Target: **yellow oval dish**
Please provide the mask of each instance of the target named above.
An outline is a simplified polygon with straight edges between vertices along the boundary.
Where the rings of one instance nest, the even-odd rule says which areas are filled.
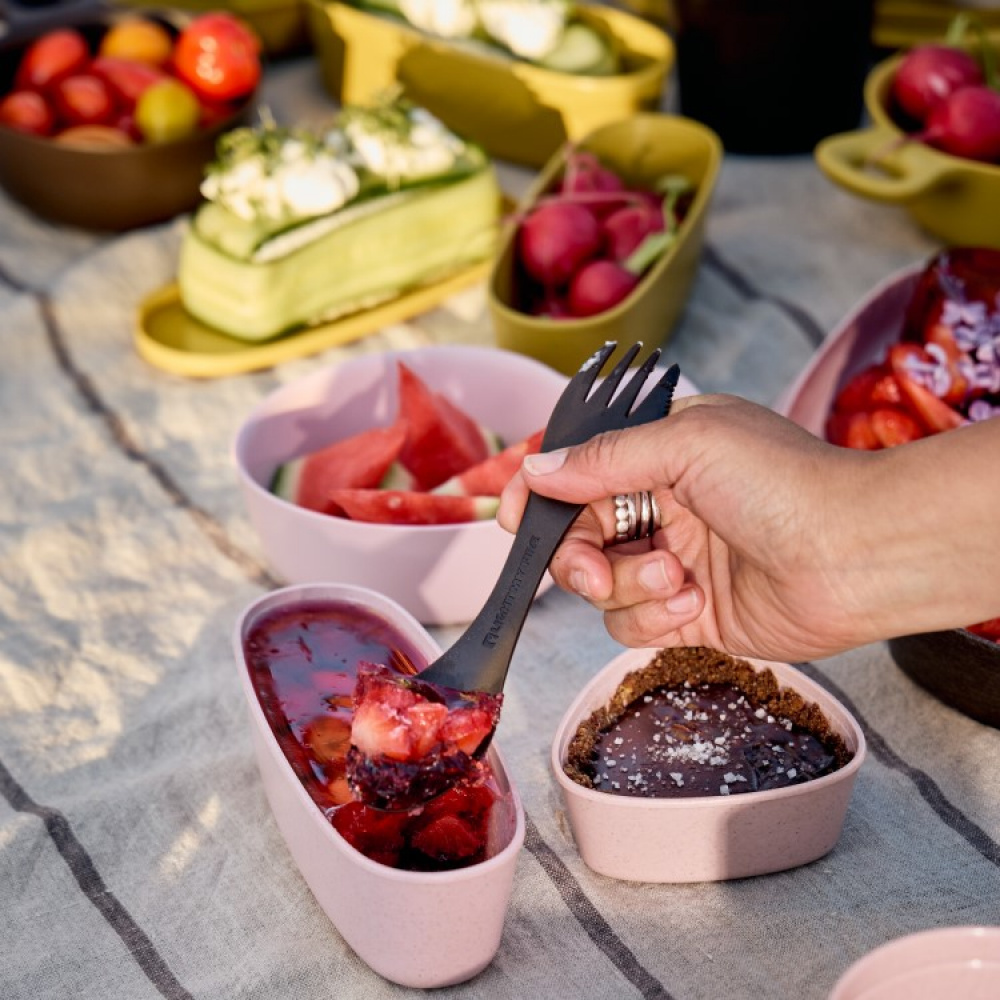
[[[582,362],[608,340],[627,342],[641,340],[652,346],[666,341],[685,305],[701,257],[707,211],[722,160],[722,144],[715,132],[689,118],[655,113],[642,113],[595,130],[578,144],[578,148],[589,151],[633,186],[652,187],[657,179],[667,174],[684,174],[697,190],[672,246],[653,265],[630,295],[615,307],[592,317],[558,320],[530,315],[514,308],[516,219],[506,224],[488,286],[488,305],[498,346],[531,356],[568,375],[576,372]],[[522,211],[554,186],[565,166],[566,147],[551,158],[521,202]]]
[[[365,12],[343,3],[307,0],[307,18],[326,88],[336,100],[346,104],[365,103],[397,82],[414,102],[428,109],[459,135],[478,143],[494,157],[530,166],[541,166],[566,140],[580,139],[599,126],[659,105],[667,75],[674,65],[675,52],[672,40],[661,28],[626,12],[586,5],[578,10],[580,19],[611,37],[623,57],[626,72],[609,76],[585,76],[558,72],[449,43],[388,18]]]
[[[433,308],[450,296],[485,278],[491,262],[483,261],[441,281],[415,289],[379,306],[264,342],[254,343],[230,337],[195,318],[184,308],[177,284],[171,284],[152,293],[141,303],[134,338],[135,349],[149,363],[170,373],[197,378],[216,378],[264,369],[357,340],[382,328],[405,320]]]
[[[870,73],[865,83],[865,104],[872,123],[868,127],[827,137],[817,145],[814,156],[819,167],[829,178],[851,192],[870,199],[903,205],[921,228],[948,244],[1000,248],[1000,231],[995,210],[1000,203],[1000,166],[950,155],[916,140],[891,148],[905,135],[888,113],[890,85],[903,56],[899,54],[878,64]],[[867,165],[876,157],[881,165],[877,172]]]

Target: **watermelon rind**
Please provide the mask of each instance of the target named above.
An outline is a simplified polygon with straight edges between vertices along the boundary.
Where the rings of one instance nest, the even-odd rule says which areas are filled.
[[[301,457],[284,463],[278,466],[273,473],[269,486],[270,492],[287,501],[292,503],[296,502],[299,481],[305,458]]]

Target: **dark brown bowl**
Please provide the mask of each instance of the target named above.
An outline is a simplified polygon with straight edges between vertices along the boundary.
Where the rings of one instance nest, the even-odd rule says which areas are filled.
[[[82,148],[31,135],[0,125],[0,182],[9,195],[48,221],[94,230],[121,231],[162,222],[194,208],[200,199],[199,189],[206,165],[214,158],[218,135],[251,120],[256,102],[253,94],[228,117],[182,140],[157,144],[141,144],[120,148]],[[0,95],[9,92],[21,55],[32,39],[55,25],[46,21],[28,33],[20,32],[0,42]],[[135,14],[128,11],[91,11],[75,19],[69,12],[59,23],[77,28],[87,39],[92,48],[112,23]],[[191,15],[162,11],[145,13],[176,33]]]
[[[953,629],[946,631],[904,636],[889,641],[890,654],[902,671],[941,701],[973,719],[1000,728],[1000,643],[976,635],[964,629]]]

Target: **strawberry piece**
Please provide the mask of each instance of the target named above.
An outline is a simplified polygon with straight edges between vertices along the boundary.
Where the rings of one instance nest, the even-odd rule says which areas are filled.
[[[397,864],[405,844],[404,831],[408,818],[405,813],[392,813],[370,808],[358,802],[349,802],[336,810],[332,820],[333,826],[350,845],[366,856],[380,863],[392,866]]]
[[[833,404],[833,411],[837,413],[851,413],[870,409],[874,390],[884,372],[884,367],[880,365],[873,365],[851,378],[835,396]]]
[[[981,637],[996,641],[1000,641],[1000,617],[996,617],[974,625],[968,626],[967,630]]]
[[[870,416],[870,426],[880,446],[884,448],[892,447],[918,439],[924,436],[923,430],[914,418],[904,410],[885,407],[872,412]]]
[[[403,719],[389,707],[373,701],[366,701],[356,707],[351,728],[351,744],[363,754],[370,757],[382,756],[395,760],[406,761],[411,759],[411,741],[410,734]]]
[[[402,676],[380,665],[362,664],[358,671],[350,749],[347,755],[347,775],[357,799],[382,809],[410,809],[432,799],[460,781],[480,780],[484,769],[477,754],[487,741],[498,721],[503,695],[458,692],[421,681],[418,676]]]
[[[472,755],[492,732],[494,727],[494,721],[490,713],[481,708],[459,708],[450,713],[440,729],[441,739],[456,746],[466,754]]]
[[[903,372],[897,372],[897,379],[907,405],[928,433],[938,433],[956,428],[966,422],[964,417],[950,405]]]
[[[452,814],[435,818],[415,832],[411,840],[412,847],[440,862],[454,861],[468,859],[484,849],[485,845],[482,833],[459,816]]]

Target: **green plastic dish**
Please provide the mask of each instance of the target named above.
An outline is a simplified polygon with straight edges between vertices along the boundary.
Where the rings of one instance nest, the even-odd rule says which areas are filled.
[[[568,375],[576,372],[582,362],[607,341],[629,342],[640,340],[650,346],[667,341],[685,305],[700,261],[707,211],[722,160],[722,143],[714,131],[688,118],[658,113],[642,113],[595,130],[577,145],[594,154],[633,186],[652,186],[659,177],[673,173],[686,175],[697,189],[674,244],[660,257],[631,294],[614,308],[593,317],[557,320],[529,315],[514,308],[516,220],[506,225],[488,283],[488,303],[497,346],[526,354]],[[519,206],[523,211],[554,186],[564,167],[567,149],[563,148],[549,161]]]
[[[382,91],[398,83],[415,103],[426,108],[457,133],[481,145],[491,156],[530,166],[541,166],[567,140],[578,140],[601,125],[659,107],[667,75],[673,67],[675,52],[672,40],[661,28],[626,12],[584,4],[579,17],[612,37],[624,59],[625,73],[608,76],[585,76],[563,73],[469,49],[426,35],[398,21],[368,13],[344,3],[306,0],[309,26],[327,91],[343,104],[366,104]]]
[[[953,156],[914,140],[891,149],[905,134],[890,117],[888,101],[892,79],[903,55],[897,55],[881,62],[869,73],[865,86],[865,103],[872,123],[864,128],[831,136],[817,144],[814,154],[818,166],[830,179],[850,191],[865,198],[902,205],[922,228],[947,244],[1000,248],[1000,228],[997,224],[997,207],[1000,203],[1000,166]],[[875,170],[866,165],[872,158],[880,158],[881,169]]]

